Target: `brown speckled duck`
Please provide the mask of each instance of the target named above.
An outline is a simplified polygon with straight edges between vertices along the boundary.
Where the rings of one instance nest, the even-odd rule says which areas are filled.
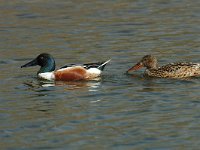
[[[135,65],[128,70],[127,72],[129,73],[129,72],[138,70],[143,67],[146,67],[146,69],[144,73],[145,75],[153,77],[170,78],[178,78],[195,77],[200,76],[200,63],[188,63],[184,62],[180,63],[171,63],[161,67],[158,67],[157,61],[156,57],[155,57],[151,55],[146,55]]]

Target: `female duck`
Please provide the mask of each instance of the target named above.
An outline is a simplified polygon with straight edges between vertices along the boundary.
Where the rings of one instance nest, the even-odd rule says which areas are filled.
[[[100,76],[105,66],[110,60],[106,61],[107,62],[93,63],[85,64],[81,65],[77,65],[73,64],[64,66],[58,70],[55,71],[55,61],[53,57],[49,54],[45,53],[42,53],[33,60],[30,62],[22,66],[21,67],[21,68],[26,67],[34,66],[38,65],[42,67],[40,69],[37,73],[38,77],[44,79],[48,80],[67,81],[87,80],[91,80]]]
[[[195,76],[200,76],[200,63],[173,63],[165,65],[166,66],[158,67],[158,66],[156,57],[155,57],[151,55],[146,55],[135,65],[127,71],[128,73],[132,71],[138,70],[143,67],[146,67],[144,74],[153,77],[170,78],[183,78]]]

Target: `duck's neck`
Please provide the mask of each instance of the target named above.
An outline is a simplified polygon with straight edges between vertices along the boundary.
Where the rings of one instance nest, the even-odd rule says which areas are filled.
[[[146,67],[148,70],[153,69],[158,69],[158,64],[156,63],[151,64],[150,66]]]
[[[55,62],[51,62],[51,63],[46,64],[48,65],[42,66],[41,67],[37,74],[41,73],[50,72],[54,71],[55,69]]]

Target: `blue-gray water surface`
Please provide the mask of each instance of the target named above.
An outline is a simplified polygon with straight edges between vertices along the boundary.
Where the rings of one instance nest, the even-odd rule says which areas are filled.
[[[200,78],[183,79],[182,80],[170,79],[146,78],[142,76],[144,69],[136,72],[132,75],[126,75],[125,72],[146,54],[154,54],[158,59],[160,65],[179,61],[200,62],[200,1],[194,0],[172,0],[168,1],[158,0],[147,1],[143,0],[106,0],[98,1],[88,0],[84,1],[78,0],[22,0],[14,1],[0,0],[0,149],[12,150],[17,149],[41,149],[100,150],[104,149],[115,150],[143,149],[147,150],[164,149],[200,149]],[[69,63],[86,63],[102,61],[112,59],[105,69],[100,80],[75,82],[61,82],[51,83],[38,80],[36,74],[39,67],[21,68],[19,67],[31,60],[44,51],[54,56],[58,68]]]

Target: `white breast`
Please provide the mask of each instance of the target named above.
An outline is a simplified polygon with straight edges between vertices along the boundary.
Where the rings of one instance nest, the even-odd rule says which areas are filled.
[[[56,79],[55,78],[54,72],[47,72],[45,73],[40,73],[39,72],[38,77],[43,79],[52,81]]]

